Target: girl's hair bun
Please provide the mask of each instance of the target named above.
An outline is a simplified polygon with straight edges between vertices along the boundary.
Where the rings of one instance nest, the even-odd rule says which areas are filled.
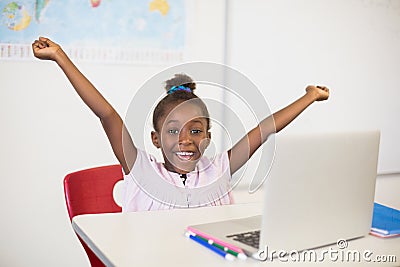
[[[167,92],[173,87],[183,86],[186,87],[190,88],[192,91],[192,92],[196,89],[196,85],[192,78],[187,75],[183,73],[179,73],[181,74],[175,74],[173,78],[170,79],[165,82],[165,89]]]
[[[175,74],[174,77],[164,82],[167,93],[160,101],[155,108],[153,114],[153,126],[155,131],[159,132],[163,126],[159,124],[164,115],[165,116],[171,111],[171,107],[175,108],[174,107],[178,105],[187,101],[191,101],[190,104],[197,105],[201,110],[203,115],[207,121],[207,130],[211,129],[210,128],[210,118],[208,110],[206,104],[195,94],[193,92],[196,88],[196,84],[191,77],[183,73]]]

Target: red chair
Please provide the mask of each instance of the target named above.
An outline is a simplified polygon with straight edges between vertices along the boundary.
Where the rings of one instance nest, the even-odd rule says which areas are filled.
[[[110,165],[83,170],[68,174],[64,179],[64,191],[68,213],[71,221],[74,216],[84,214],[111,213],[120,212],[122,211],[121,207],[116,204],[114,200],[113,193],[114,185],[119,181],[123,179],[122,169],[120,165]],[[78,237],[86,252],[92,266],[105,266],[86,244]]]

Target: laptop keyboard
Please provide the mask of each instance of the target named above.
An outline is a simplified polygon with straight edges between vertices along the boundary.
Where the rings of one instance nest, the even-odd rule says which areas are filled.
[[[257,249],[259,248],[260,234],[260,230],[256,230],[258,231],[253,231],[242,233],[225,236],[228,238],[231,238],[236,241],[240,242],[255,248]]]

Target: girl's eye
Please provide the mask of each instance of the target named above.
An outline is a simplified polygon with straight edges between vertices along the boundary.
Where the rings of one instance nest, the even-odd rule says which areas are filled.
[[[178,134],[179,132],[179,130],[175,129],[172,129],[168,130],[168,133],[171,134]]]
[[[202,132],[202,131],[198,129],[191,130],[191,133],[194,134],[198,134]]]

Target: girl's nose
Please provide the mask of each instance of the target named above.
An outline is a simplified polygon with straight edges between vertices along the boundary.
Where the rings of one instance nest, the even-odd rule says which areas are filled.
[[[179,144],[191,144],[192,142],[192,140],[189,132],[187,131],[182,130],[179,135]]]

